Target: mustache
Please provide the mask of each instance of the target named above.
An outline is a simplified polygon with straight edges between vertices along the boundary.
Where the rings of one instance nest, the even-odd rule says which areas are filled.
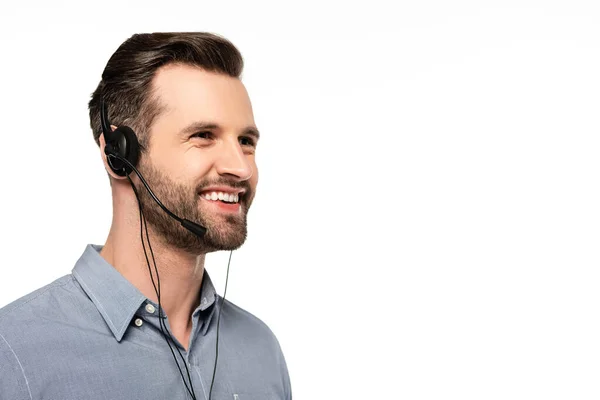
[[[228,186],[237,189],[244,189],[245,191],[244,197],[251,194],[252,190],[249,181],[244,181],[225,179],[216,180],[204,181],[197,185],[196,189],[196,193],[202,192],[206,187],[213,186]]]

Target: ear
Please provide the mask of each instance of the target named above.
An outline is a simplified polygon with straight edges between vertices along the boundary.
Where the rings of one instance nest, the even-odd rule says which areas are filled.
[[[113,179],[120,180],[126,179],[126,177],[123,177],[118,175],[113,172],[108,163],[107,157],[105,153],[105,149],[106,143],[103,132],[99,137],[99,142],[101,155],[103,162],[105,168],[108,173]],[[111,125],[111,129],[115,131],[116,127]]]

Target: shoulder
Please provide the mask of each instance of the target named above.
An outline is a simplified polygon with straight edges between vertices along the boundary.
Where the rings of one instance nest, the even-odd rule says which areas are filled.
[[[222,307],[223,316],[228,320],[228,323],[234,325],[234,328],[239,332],[243,332],[245,336],[251,337],[254,339],[259,339],[279,345],[278,344],[277,338],[269,326],[261,319],[254,314],[250,312],[229,300],[225,299],[225,301],[219,294],[217,298],[219,305],[224,304]]]
[[[51,337],[55,338],[65,333],[65,327],[74,325],[74,323],[91,314],[93,304],[85,294],[73,276],[69,274],[61,277],[13,301],[0,309],[0,333],[16,352],[22,351],[27,353]]]
[[[93,304],[79,285],[72,274],[67,274],[23,296],[0,308],[0,332],[6,341],[12,345],[15,351],[22,350],[26,352],[31,348],[37,346],[50,337],[56,337],[65,333],[66,326],[71,326],[85,318],[90,318],[94,310]]]
[[[28,378],[25,372],[27,362],[32,356],[31,352],[26,350],[33,343],[37,343],[43,336],[43,329],[39,329],[40,323],[35,323],[57,312],[58,301],[66,296],[64,294],[76,289],[71,276],[66,275],[15,300],[0,309],[0,398],[20,400],[25,399],[31,399],[31,395]]]
[[[73,276],[70,274],[61,277],[52,282],[33,291],[19,298],[0,308],[0,332],[9,325],[20,320],[39,314],[47,309],[50,310],[56,305],[56,301],[76,289]]]
[[[56,331],[57,327],[72,319],[74,315],[84,312],[86,298],[84,293],[75,281],[73,276],[69,274],[61,277],[11,302],[0,309],[0,333],[6,342],[10,343],[16,351],[19,345],[26,346],[36,343],[42,338],[48,335],[50,331]]]
[[[274,362],[278,364],[285,363],[283,353],[278,339],[272,330],[261,318],[232,302],[226,299],[223,304],[223,298],[220,296],[217,297],[219,305],[224,304],[220,323],[222,331],[229,331],[231,335],[235,337],[236,342],[245,343],[265,357],[267,353],[274,358]],[[214,315],[217,320],[219,315]]]
[[[223,301],[222,296],[217,296],[219,304],[224,304],[222,309],[223,313],[221,324],[226,320],[227,327],[235,336],[235,343],[242,344],[244,348],[251,349],[255,356],[258,357],[255,361],[264,366],[269,365],[273,367],[275,372],[279,377],[279,384],[282,388],[283,398],[287,399],[291,399],[291,384],[286,360],[278,339],[270,327],[261,319],[252,313],[232,302],[228,300]]]

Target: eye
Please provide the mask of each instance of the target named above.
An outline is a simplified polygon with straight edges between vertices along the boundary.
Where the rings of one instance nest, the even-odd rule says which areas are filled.
[[[254,147],[256,145],[255,141],[252,137],[246,136],[242,136],[244,137],[240,137],[240,143],[244,146],[250,146]]]
[[[208,131],[203,131],[195,133],[194,134],[189,137],[191,138],[195,138],[208,139],[212,136],[212,132]]]

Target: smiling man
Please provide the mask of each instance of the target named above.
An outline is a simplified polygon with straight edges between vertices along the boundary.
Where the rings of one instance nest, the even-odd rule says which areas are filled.
[[[247,214],[253,200],[259,178],[255,158],[259,135],[253,116],[251,102],[240,77],[244,65],[241,54],[227,39],[208,33],[158,33],[134,35],[123,43],[111,57],[89,103],[91,127],[109,178],[113,199],[113,219],[105,245],[88,245],[70,273],[0,309],[0,399],[31,399],[128,399],[228,399],[247,400],[292,399],[291,387],[285,359],[275,335],[260,319],[218,295],[203,265],[208,252],[237,249],[245,242]],[[157,199],[174,215],[204,227],[205,234],[195,234],[186,229],[158,204]],[[127,145],[114,139],[125,125],[132,129]],[[117,154],[132,154],[133,142],[139,142],[139,154],[120,160]],[[106,106],[104,127],[100,120]],[[138,172],[152,191],[147,190]]]

